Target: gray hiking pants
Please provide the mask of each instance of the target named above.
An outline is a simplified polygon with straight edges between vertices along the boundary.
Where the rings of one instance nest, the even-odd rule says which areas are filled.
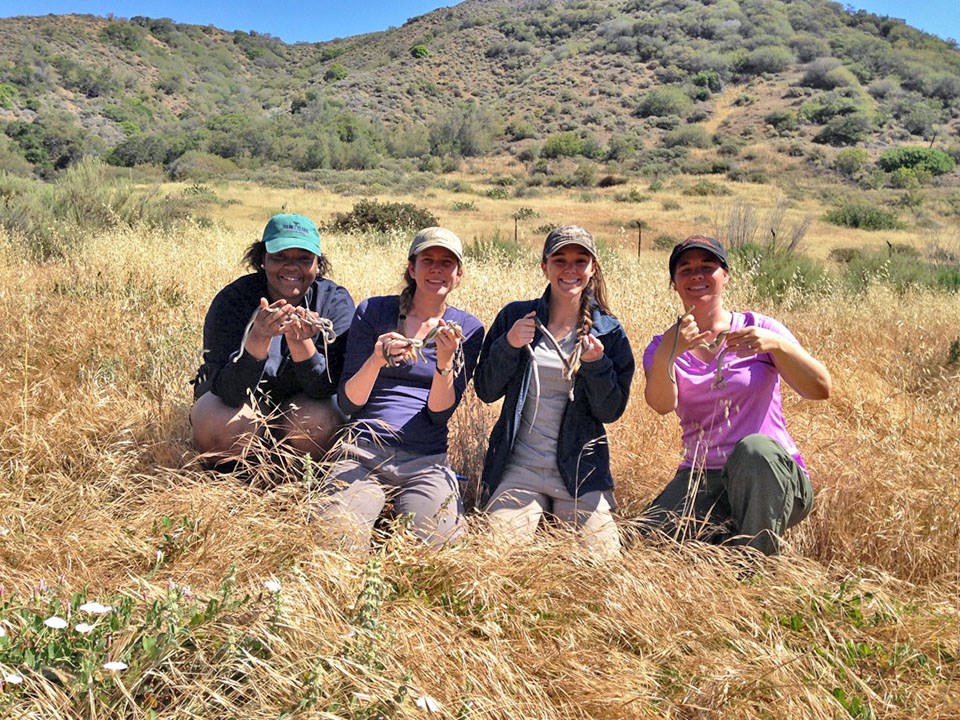
[[[388,447],[380,447],[366,442],[342,443],[342,457],[331,467],[328,477],[328,492],[320,504],[318,521],[328,523],[353,547],[369,547],[372,531],[388,500],[393,502],[394,516],[409,518],[411,528],[417,537],[431,545],[441,545],[460,536],[465,529],[462,503],[455,473],[448,465],[446,454],[420,455]]]
[[[648,525],[679,540],[696,538],[708,542],[750,546],[768,555],[779,554],[780,538],[786,529],[798,523],[810,513],[813,503],[813,490],[808,477],[789,453],[777,442],[766,435],[754,434],[743,438],[736,446],[722,469],[697,470],[690,468],[681,469],[645,512],[644,520]]]

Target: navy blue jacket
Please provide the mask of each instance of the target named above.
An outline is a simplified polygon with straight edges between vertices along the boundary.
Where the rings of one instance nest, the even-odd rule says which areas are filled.
[[[558,470],[572,496],[577,497],[589,492],[609,490],[613,487],[605,425],[616,420],[625,412],[635,367],[634,357],[625,331],[617,319],[594,306],[592,334],[604,345],[604,356],[595,362],[582,364],[575,380],[573,401],[568,401],[562,416],[557,451]],[[514,348],[507,342],[506,335],[516,321],[534,309],[543,326],[548,325],[549,289],[540,299],[512,302],[499,312],[485,339],[474,376],[475,392],[482,401],[491,403],[503,397],[500,415],[491,433],[483,470],[484,489],[491,492],[500,482],[513,450],[521,413],[531,381],[530,355],[525,347]],[[541,337],[538,331],[534,343]]]
[[[344,351],[355,304],[347,290],[329,279],[317,278],[305,293],[303,306],[332,321],[337,338],[324,355],[324,346],[319,331],[313,338],[318,351],[309,360],[293,362],[284,337],[273,337],[266,360],[257,360],[245,352],[237,358],[244,331],[255,309],[268,292],[265,274],[260,272],[242,276],[225,287],[214,297],[205,319],[203,333],[203,362],[193,382],[195,400],[210,390],[228,406],[237,407],[250,403],[251,392],[258,401],[267,397],[274,405],[301,393],[313,399],[322,399],[336,394],[342,368]]]

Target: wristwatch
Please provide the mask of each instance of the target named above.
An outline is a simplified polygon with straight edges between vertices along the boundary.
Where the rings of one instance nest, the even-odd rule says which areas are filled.
[[[436,368],[436,372],[440,375],[445,377],[451,373],[453,369],[451,366],[451,368],[441,369],[438,365]]]

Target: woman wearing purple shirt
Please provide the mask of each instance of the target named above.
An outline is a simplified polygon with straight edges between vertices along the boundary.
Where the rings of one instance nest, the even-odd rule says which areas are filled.
[[[813,491],[804,463],[784,423],[780,385],[781,378],[803,398],[818,400],[829,397],[832,379],[824,365],[810,355],[782,323],[757,313],[728,311],[723,305],[723,293],[730,279],[726,252],[718,240],[695,234],[673,248],[669,262],[671,284],[687,311],[674,325],[647,345],[643,359],[646,378],[645,401],[660,414],[676,412],[681,424],[684,456],[675,477],[652,503],[645,518],[650,524],[679,539],[693,537],[752,547],[768,555],[779,553],[782,533],[808,515],[813,505]]]
[[[439,546],[462,533],[462,506],[456,476],[447,461],[448,422],[458,406],[475,367],[483,338],[484,328],[475,317],[448,304],[448,297],[463,277],[463,253],[460,239],[446,228],[430,227],[419,232],[411,245],[404,277],[406,286],[399,295],[368,298],[359,305],[351,325],[338,397],[341,409],[352,420],[350,435],[342,444],[342,455],[329,472],[330,489],[321,509],[321,517],[353,546],[367,546],[375,523],[390,498],[396,515],[409,517],[411,530],[424,541]],[[411,339],[422,345],[418,352]]]

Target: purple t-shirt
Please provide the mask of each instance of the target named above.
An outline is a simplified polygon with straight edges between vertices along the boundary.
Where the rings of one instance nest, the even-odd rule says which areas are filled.
[[[382,367],[367,401],[362,407],[351,404],[344,391],[344,385],[361,367],[373,350],[377,337],[386,332],[398,330],[399,296],[370,297],[359,304],[354,315],[347,341],[340,391],[338,397],[340,407],[355,425],[355,431],[360,439],[423,455],[439,454],[447,452],[448,430],[447,424],[459,404],[476,365],[485,330],[477,318],[453,306],[447,306],[442,319],[459,323],[463,331],[464,368],[454,379],[455,402],[452,407],[442,412],[433,412],[426,406],[436,367],[436,350],[433,346],[422,349],[426,362],[407,362],[395,367]]]
[[[764,434],[778,441],[806,472],[806,468],[794,441],[787,431],[783,415],[779,373],[769,352],[741,358],[731,353],[722,358],[722,384],[717,386],[717,355],[705,363],[688,351],[680,355],[675,362],[678,396],[677,414],[681,425],[684,456],[679,468],[700,467],[711,469],[722,468],[737,442],[748,435],[756,433]],[[796,339],[782,323],[761,314],[732,312],[731,331],[753,326],[767,329],[797,344]],[[645,371],[649,369],[663,336],[657,335],[645,349],[643,360]]]

